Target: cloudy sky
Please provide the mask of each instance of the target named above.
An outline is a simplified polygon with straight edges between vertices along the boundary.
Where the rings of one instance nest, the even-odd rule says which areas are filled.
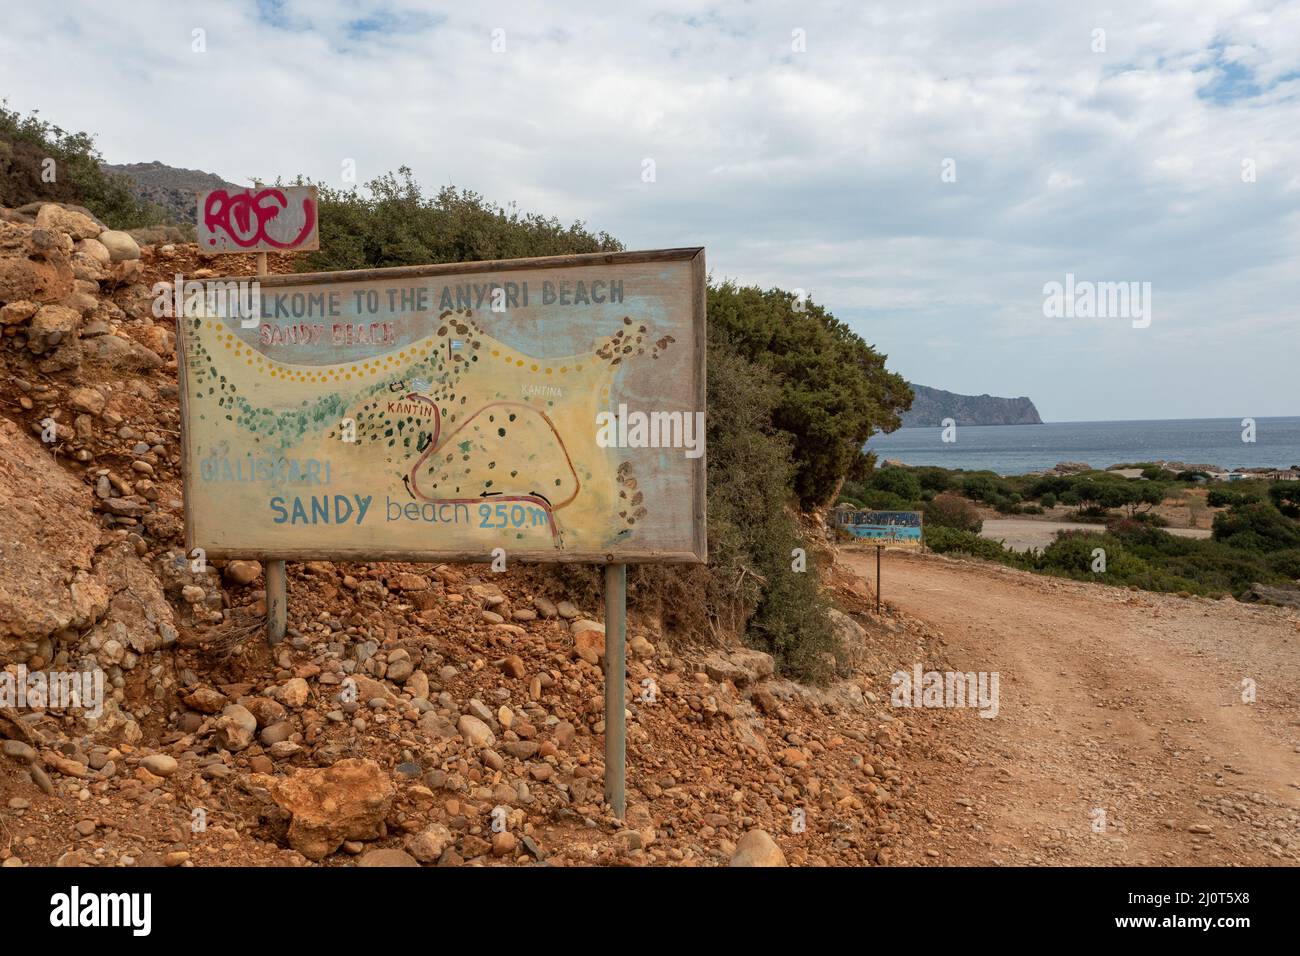
[[[826,3],[402,3],[278,0],[219,3],[0,0],[0,96],[69,128],[92,132],[109,162],[154,161],[215,172],[235,182],[302,175],[337,184],[349,159],[361,181],[405,162],[428,188],[450,183],[614,234],[631,249],[705,244],[713,277],[806,291],[879,348],[908,379],[958,392],[1032,396],[1047,421],[1300,415],[1300,2],[1230,1],[1093,3],[995,2]],[[1046,317],[1043,286],[1070,273],[1080,282],[1150,282],[1151,319]]]

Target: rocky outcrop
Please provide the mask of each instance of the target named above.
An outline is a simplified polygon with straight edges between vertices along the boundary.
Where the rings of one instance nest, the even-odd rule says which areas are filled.
[[[0,420],[0,663],[25,661],[37,652],[42,642],[57,634],[86,627],[107,609],[108,597],[104,588],[93,580],[92,565],[100,530],[94,525],[90,490],[67,475],[38,443],[7,420]]]
[[[276,803],[291,816],[288,838],[289,845],[311,860],[319,860],[338,849],[345,840],[368,840],[378,836],[396,791],[392,781],[373,760],[342,759],[328,768],[301,771],[274,784],[271,792]]]
[[[196,215],[198,193],[220,188],[235,189],[240,188],[211,173],[174,167],[155,161],[151,162],[116,165],[103,164],[103,168],[108,172],[126,176],[130,182],[133,195],[139,200],[156,205],[163,209],[169,221],[180,223],[193,223]]]
[[[1249,602],[1255,602],[1285,607],[1300,608],[1300,588],[1294,587],[1276,587],[1264,585],[1260,583],[1255,583],[1242,595],[1242,600]]]
[[[911,409],[902,414],[902,427],[940,427],[946,418],[954,419],[957,425],[986,425],[1041,424],[1042,420],[1032,401],[1028,397],[1004,398],[987,395],[968,396],[910,383],[915,396]]]
[[[773,838],[764,830],[751,830],[739,840],[729,863],[730,867],[783,867],[787,865],[784,854]]]

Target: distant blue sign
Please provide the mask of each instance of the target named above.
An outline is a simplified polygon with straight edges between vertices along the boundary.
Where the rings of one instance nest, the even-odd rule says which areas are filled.
[[[880,511],[846,511],[838,512],[838,527],[856,537],[884,545],[918,548],[922,545],[922,516],[920,512]]]

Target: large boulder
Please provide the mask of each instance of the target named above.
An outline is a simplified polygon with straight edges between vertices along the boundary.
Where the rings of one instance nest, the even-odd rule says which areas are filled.
[[[76,243],[75,252],[83,254],[94,260],[102,268],[107,268],[111,263],[112,259],[108,249],[95,238],[87,238]]]
[[[41,207],[37,214],[35,222],[36,227],[67,233],[73,240],[93,239],[103,232],[102,227],[90,216],[53,203],[47,203]]]
[[[32,351],[43,351],[47,345],[55,345],[75,338],[81,325],[81,314],[76,310],[60,304],[48,304],[39,308],[31,321],[28,334]]]
[[[1253,583],[1250,587],[1242,596],[1242,601],[1262,603],[1285,607],[1300,608],[1300,588],[1292,587],[1277,587],[1269,586],[1259,583]]]
[[[725,652],[716,652],[708,656],[703,663],[706,674],[714,681],[730,681],[738,688],[758,683],[773,676],[774,672],[774,661],[772,656],[763,652],[746,648],[738,648]]]
[[[129,338],[121,335],[107,334],[88,339],[81,345],[83,358],[87,362],[123,370],[147,371],[161,367],[165,363],[155,352]]]
[[[113,262],[118,262],[126,260],[135,260],[140,258],[140,249],[134,238],[125,232],[116,230],[106,230],[98,235],[98,240],[108,251]]]
[[[0,325],[19,325],[31,320],[40,308],[36,303],[24,300],[16,300],[0,306]]]
[[[785,867],[787,864],[783,853],[773,838],[765,831],[756,829],[748,832],[739,840],[728,864],[732,867]]]
[[[835,608],[828,608],[827,613],[838,642],[845,648],[859,648],[866,639],[866,631],[861,625],[846,614]]]
[[[175,642],[177,633],[173,611],[164,594],[159,581],[149,565],[137,555],[129,541],[118,541],[99,552],[95,564],[95,581],[108,596],[107,618],[100,626],[124,646],[140,654],[152,652]]]
[[[573,655],[595,666],[603,659],[605,652],[605,629],[603,624],[585,619],[573,620],[571,627],[573,641]]]
[[[378,837],[395,795],[395,786],[374,760],[346,758],[325,769],[304,769],[275,783],[271,792],[275,802],[291,816],[288,839],[290,846],[311,860],[320,860],[337,850],[345,840],[366,840]]]
[[[62,243],[71,241],[47,230],[36,230],[29,225],[0,221],[0,305],[21,300],[39,303],[57,302],[71,295],[74,290],[74,275],[70,262],[70,252]]]
[[[28,347],[34,354],[42,356],[41,371],[46,373],[75,368],[81,364],[82,350],[80,342],[81,312],[64,304],[42,306],[33,318],[28,329]]]
[[[89,487],[70,477],[41,444],[9,421],[0,419],[0,663],[25,660],[35,651],[35,642],[57,632],[86,627],[107,608],[108,596],[101,583],[95,581],[91,572],[100,531],[94,522]]]

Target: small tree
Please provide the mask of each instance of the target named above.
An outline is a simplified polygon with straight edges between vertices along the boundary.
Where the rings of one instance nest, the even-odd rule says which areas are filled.
[[[978,533],[982,530],[982,520],[975,506],[962,497],[949,494],[939,494],[923,508],[925,525],[946,527]]]

